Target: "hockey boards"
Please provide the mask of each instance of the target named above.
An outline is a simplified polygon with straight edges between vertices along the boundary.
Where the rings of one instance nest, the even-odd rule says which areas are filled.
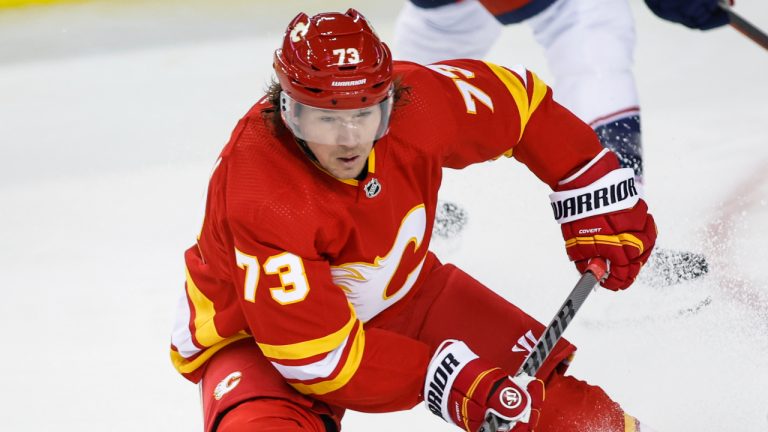
[[[706,257],[702,254],[689,251],[679,251],[656,247],[653,251],[648,261],[640,273],[638,280],[647,285],[654,287],[664,287],[678,284],[705,276],[709,271],[709,265]],[[456,203],[442,200],[438,202],[433,230],[433,235],[445,239],[454,238],[460,234],[468,222],[468,212]]]

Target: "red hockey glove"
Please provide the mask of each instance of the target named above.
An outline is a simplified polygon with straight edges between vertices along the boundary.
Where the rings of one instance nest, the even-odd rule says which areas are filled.
[[[655,224],[641,195],[640,185],[634,183],[634,171],[629,168],[620,169],[615,154],[605,149],[575,174],[559,182],[555,192],[550,197],[556,220],[560,223],[568,255],[581,272],[585,271],[589,258],[602,257],[609,261],[610,275],[601,283],[604,287],[613,290],[625,289],[632,283],[647,260],[655,243],[657,233]]]
[[[516,377],[512,377],[481,359],[463,342],[456,340],[445,340],[430,361],[425,382],[424,393],[425,404],[431,412],[469,432],[524,431],[531,431],[538,421],[540,404],[544,397],[544,389],[542,381],[524,374]]]

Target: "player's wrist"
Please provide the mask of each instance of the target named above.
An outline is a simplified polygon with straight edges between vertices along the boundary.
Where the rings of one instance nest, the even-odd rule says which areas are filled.
[[[555,192],[550,195],[551,204],[556,222],[563,224],[591,217],[633,208],[642,197],[642,187],[635,182],[633,169],[627,168],[620,168],[615,154],[606,149],[574,173],[559,182]]]
[[[471,362],[479,358],[470,348],[459,340],[445,340],[438,348],[429,363],[423,391],[423,397],[427,409],[447,422],[461,426],[460,420],[451,415],[450,402],[450,395],[458,377],[463,369]]]
[[[555,190],[560,191],[580,188],[590,184],[612,171],[620,168],[620,164],[618,158],[615,153],[605,147],[589,161],[558,181]]]
[[[503,370],[478,357],[466,344],[457,340],[446,340],[439,348],[430,362],[424,388],[424,396],[425,404],[432,413],[463,429],[473,431],[479,430],[487,421],[489,415],[494,416],[499,423],[509,425],[510,428],[519,423],[527,423],[531,418],[531,412],[534,402],[526,387],[536,379],[527,376],[511,377]],[[539,396],[537,400],[543,399],[543,388]]]

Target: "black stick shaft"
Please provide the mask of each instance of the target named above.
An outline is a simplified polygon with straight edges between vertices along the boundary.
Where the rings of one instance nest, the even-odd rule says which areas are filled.
[[[567,327],[590,293],[603,277],[607,271],[606,263],[599,259],[593,259],[588,268],[581,277],[540,338],[516,374],[526,373],[531,376],[535,375],[561,337]]]
[[[729,16],[729,24],[738,31],[762,47],[768,50],[768,35],[733,11],[727,3],[722,3],[721,1],[720,6]]]

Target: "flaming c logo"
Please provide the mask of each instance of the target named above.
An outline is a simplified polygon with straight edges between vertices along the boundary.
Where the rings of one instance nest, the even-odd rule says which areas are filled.
[[[424,204],[419,204],[411,209],[404,217],[391,247],[384,256],[377,256],[373,262],[354,262],[331,267],[331,271],[335,284],[343,289],[347,297],[354,306],[359,318],[365,322],[406,295],[416,282],[426,256],[426,248],[421,248],[426,236],[427,216]]]
[[[242,378],[242,374],[239,370],[230,374],[221,381],[217,385],[214,390],[213,395],[216,400],[220,400],[223,396],[231,391],[238,385]]]
[[[303,37],[307,34],[308,30],[308,23],[299,22],[291,29],[290,36],[292,42],[300,42]]]

